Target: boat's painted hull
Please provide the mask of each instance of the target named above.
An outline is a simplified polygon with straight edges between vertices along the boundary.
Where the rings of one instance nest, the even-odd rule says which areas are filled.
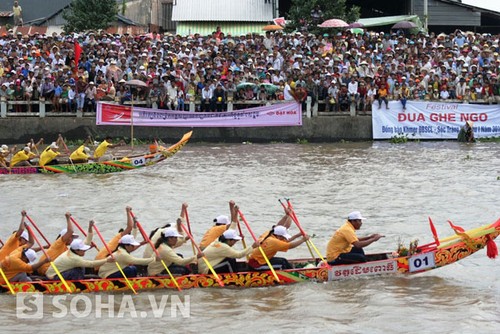
[[[277,271],[280,282],[276,281],[271,271],[228,273],[219,275],[225,287],[261,287],[296,283],[308,281],[320,282],[376,275],[390,275],[413,274],[438,268],[458,261],[472,254],[485,247],[488,239],[495,239],[500,233],[500,219],[493,224],[483,226],[466,232],[471,237],[466,240],[462,237],[456,236],[445,238],[446,244],[420,252],[412,256],[389,258],[352,265],[344,265],[329,267],[317,267]],[[87,279],[79,281],[68,281],[73,293],[104,292],[123,292],[130,291],[124,279]],[[36,292],[48,294],[68,293],[61,281],[36,281],[34,282],[12,283],[15,292]],[[170,278],[166,277],[141,277],[129,279],[137,291],[160,289],[177,289]],[[182,289],[220,287],[212,275],[188,275],[175,278]],[[292,260],[298,266],[304,266],[313,260]],[[8,292],[7,286],[3,285],[2,292]],[[425,266],[426,259],[430,260]]]
[[[0,174],[35,174],[39,173],[48,174],[57,174],[66,173],[70,174],[81,173],[90,173],[101,174],[119,172],[133,169],[137,169],[148,166],[154,165],[170,157],[176,153],[188,142],[192,135],[192,131],[185,134],[181,140],[171,146],[167,149],[153,154],[149,153],[121,159],[122,160],[115,160],[100,162],[70,164],[50,165],[42,167],[40,166],[13,167],[10,171],[6,168],[0,168]]]

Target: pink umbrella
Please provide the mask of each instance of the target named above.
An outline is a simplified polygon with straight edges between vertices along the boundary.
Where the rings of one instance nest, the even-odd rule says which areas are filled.
[[[409,21],[401,21],[393,25],[391,29],[410,29],[418,27],[416,26],[418,25],[413,22]]]
[[[350,28],[364,28],[364,25],[362,23],[358,22],[355,22],[351,23],[347,26]]]
[[[344,21],[340,19],[331,19],[324,21],[322,24],[318,25],[319,27],[326,28],[342,28],[347,27],[350,25]]]

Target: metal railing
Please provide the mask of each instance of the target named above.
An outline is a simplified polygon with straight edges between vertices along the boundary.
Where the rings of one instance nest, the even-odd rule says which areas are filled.
[[[0,102],[0,118],[13,117],[91,117],[95,116],[95,111],[77,111],[75,106],[74,110],[70,111],[67,107],[67,101],[61,101],[61,108],[63,111],[57,112],[53,111],[53,102],[46,100],[20,101],[7,100],[3,99]],[[371,110],[364,111],[358,110],[355,103],[351,103],[346,110],[340,110],[337,106],[333,112],[326,109],[329,107],[326,100],[318,100],[313,105],[311,97],[308,97],[305,103],[305,108],[303,111],[303,115],[308,118],[320,116],[360,116],[371,115]],[[230,111],[237,110],[259,106],[263,106],[287,102],[280,100],[268,100],[264,101],[256,100],[239,100],[235,101],[227,101],[225,110]],[[157,101],[136,100],[124,102],[124,105],[134,105],[134,106],[158,108]],[[185,110],[192,112],[198,111],[201,106],[201,101],[195,100],[185,102]],[[474,101],[466,101],[466,103],[475,104],[497,104],[497,102],[493,102],[482,99]],[[458,100],[447,100],[448,103],[464,103],[464,101]],[[432,99],[427,102],[437,102]],[[109,102],[113,104],[118,102]]]

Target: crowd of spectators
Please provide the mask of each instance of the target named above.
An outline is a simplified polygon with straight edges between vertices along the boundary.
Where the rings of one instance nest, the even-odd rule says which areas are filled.
[[[142,100],[144,104],[164,109],[189,110],[189,102],[196,101],[196,111],[223,111],[227,102],[249,101],[296,100],[304,102],[309,95],[313,104],[321,102],[321,108],[328,111],[346,111],[351,103],[356,103],[359,111],[370,110],[372,103],[377,107],[389,108],[388,101],[399,100],[404,105],[406,100],[452,100],[498,102],[500,93],[500,79],[499,35],[473,33],[457,30],[451,34],[388,32],[365,31],[357,34],[347,31],[318,35],[297,32],[293,33],[271,32],[234,36],[217,28],[210,36],[193,35],[189,36],[150,33],[140,36],[110,34],[105,32],[91,32],[84,34],[27,35],[8,33],[0,38],[0,100],[28,101],[39,100],[51,101],[51,110],[60,112],[93,111],[97,100],[103,100],[124,103],[132,98]],[[137,78],[147,83],[147,88],[132,88],[125,82]],[[36,104],[13,104],[14,111],[32,111]],[[75,56],[75,43],[82,47],[82,52],[77,66]]]

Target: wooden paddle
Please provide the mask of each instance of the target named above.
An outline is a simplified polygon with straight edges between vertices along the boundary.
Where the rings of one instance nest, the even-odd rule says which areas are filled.
[[[224,284],[219,277],[206,257],[207,256],[203,256],[202,258],[209,269],[215,278],[218,284],[222,287],[224,287]],[[201,249],[200,248],[195,242],[193,237],[186,227],[180,221],[180,225],[183,230],[186,234],[191,240],[192,244],[197,248],[198,253],[202,253]]]
[[[272,271],[273,275],[277,282],[281,282],[275,270],[269,260],[267,256],[262,248],[263,247],[259,245],[259,250],[261,253],[271,271]],[[239,211],[238,209],[238,214],[239,214],[252,237],[255,243],[258,240],[250,227],[243,214],[240,209]]]
[[[288,207],[291,211],[291,217],[294,222],[297,226],[303,236],[307,235],[306,234],[298,220],[298,219],[295,213],[292,205],[289,199],[285,199],[287,200]],[[309,242],[311,246],[315,251],[320,259],[324,262],[327,267],[329,268],[331,267],[326,260],[322,255],[317,248],[313,243],[311,239],[309,239],[305,242]],[[280,202],[281,204],[281,200],[279,200]]]
[[[163,259],[162,260],[158,251],[154,246],[152,242],[142,227],[142,226],[137,220],[135,216],[131,210],[130,213],[136,224],[144,240],[147,241],[155,253],[158,258],[160,258],[160,260],[163,266],[168,274],[170,278],[174,283],[176,287],[179,291],[183,291],[182,290],[177,281],[171,272],[166,265]]]
[[[63,145],[65,149],[67,154],[70,154],[70,151],[67,146],[64,140],[64,139],[61,134],[58,135],[58,139],[57,141],[61,140],[59,141],[62,142]]]
[[[186,221],[188,228],[190,234],[192,235],[190,222],[189,217],[187,210],[187,209],[188,208],[183,206],[183,211],[184,217],[186,220]],[[192,250],[194,255],[196,255],[195,246],[193,241],[191,238],[192,244]]]
[[[75,219],[71,216],[70,219],[72,222],[80,231],[85,237],[87,237],[87,233],[85,231]],[[99,249],[96,244],[92,241],[91,242],[91,246],[95,248],[96,248],[97,251],[99,251]],[[89,223],[90,229],[95,224],[93,220],[92,219]]]
[[[123,270],[120,265],[116,260],[112,252],[109,248],[103,237],[100,232],[96,225],[94,224],[93,226],[94,232],[95,230],[97,234],[107,251],[110,256],[114,259],[115,259],[115,263],[120,272],[125,280],[128,286],[133,292],[134,294],[138,294],[137,293],[130,281],[123,271]]]
[[[34,222],[26,213],[26,217],[28,220],[33,226],[44,240],[49,248],[51,246],[51,244],[45,236]],[[42,247],[41,244],[40,247]]]
[[[0,273],[2,277],[6,283],[6,284],[8,287],[11,293],[11,294],[15,295],[16,293],[13,288],[5,274],[2,268],[0,266]]]
[[[231,216],[231,222],[236,222],[238,228],[239,234],[242,239],[241,239],[243,247],[244,248],[246,249],[247,248],[244,236],[242,232],[242,231],[238,217],[238,213],[236,209],[237,207],[233,201],[230,202]],[[247,255],[247,260],[249,257],[249,255]]]
[[[309,243],[309,240],[307,240],[306,243],[307,246],[312,258],[313,259],[315,260],[316,259]],[[287,212],[287,208],[281,200],[280,198],[279,201],[285,211],[285,213]],[[290,213],[290,218],[293,213],[291,211]],[[301,230],[302,235],[305,235],[302,232]],[[293,218],[292,219],[293,221]]]
[[[52,261],[36,235],[33,232],[30,225],[25,222],[25,225],[28,231],[33,237],[38,245],[41,249],[47,259],[49,259],[50,264],[61,281],[65,287],[67,291],[67,292],[72,293],[72,291],[70,287],[55,265],[53,261]],[[30,222],[31,223],[32,221],[27,214],[26,216]]]

